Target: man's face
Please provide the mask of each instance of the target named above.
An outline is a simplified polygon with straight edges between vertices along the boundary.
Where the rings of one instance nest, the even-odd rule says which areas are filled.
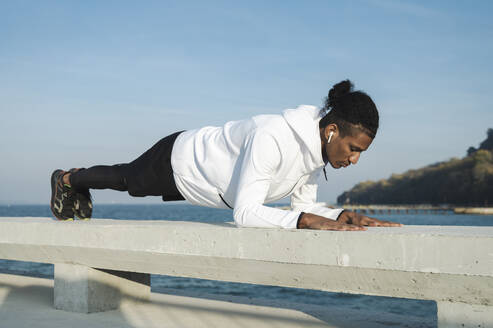
[[[368,149],[373,139],[363,132],[356,130],[354,136],[348,135],[344,137],[340,137],[340,134],[336,132],[333,136],[330,143],[325,145],[325,150],[327,154],[328,160],[332,167],[336,169],[349,166],[351,164],[355,164],[357,163],[362,152]]]

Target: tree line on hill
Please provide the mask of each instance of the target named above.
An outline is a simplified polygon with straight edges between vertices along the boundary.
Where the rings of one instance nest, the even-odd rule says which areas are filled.
[[[487,132],[487,138],[480,144],[479,148],[470,147],[467,151],[467,156],[461,159],[454,158],[448,161],[436,163],[419,169],[410,170],[402,174],[394,174],[388,179],[383,179],[379,181],[368,181],[357,184],[352,189],[341,194],[337,199],[339,204],[426,204],[439,205],[444,204],[466,206],[493,206],[493,129],[489,128]]]

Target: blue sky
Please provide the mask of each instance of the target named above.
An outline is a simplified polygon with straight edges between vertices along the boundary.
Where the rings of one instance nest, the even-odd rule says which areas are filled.
[[[50,196],[49,178],[53,169],[130,162],[162,137],[179,130],[215,125],[264,113],[277,113],[300,104],[320,105],[332,85],[347,78],[372,97],[380,110],[381,127],[375,141],[356,166],[339,170],[327,169],[329,182],[320,181],[319,200],[333,202],[338,195],[360,181],[386,178],[395,173],[464,155],[469,146],[477,146],[486,136],[486,129],[493,126],[493,104],[491,88],[493,80],[493,1],[412,1],[364,0],[358,1],[144,1],[1,1],[0,7],[0,204],[47,203]],[[117,191],[97,191],[95,197],[98,203],[121,202],[160,202],[159,198],[133,198]]]

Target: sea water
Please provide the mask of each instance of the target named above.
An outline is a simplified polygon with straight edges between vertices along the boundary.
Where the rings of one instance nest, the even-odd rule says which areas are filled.
[[[412,313],[413,317],[423,318],[423,324],[413,325],[413,327],[433,327],[433,323],[436,317],[436,304],[432,301],[416,300],[325,292],[321,291],[238,283],[234,283],[159,275],[151,275],[151,289],[156,292],[163,292],[200,297],[216,298],[233,297],[237,296],[248,299],[261,299],[272,302],[280,301],[325,306],[334,306],[374,313],[392,313],[401,315]],[[232,210],[213,209],[183,204],[164,204],[151,205],[96,205],[93,214],[93,218],[106,218],[128,220],[161,220],[211,222],[232,222]],[[451,212],[439,214],[431,214],[419,212],[411,214],[376,214],[370,215],[385,220],[390,220],[409,225],[444,225],[467,226],[493,226],[493,215],[456,215]],[[53,278],[53,264],[5,260],[0,260],[0,272],[49,278]],[[0,205],[0,217],[52,217],[49,207],[45,205]]]

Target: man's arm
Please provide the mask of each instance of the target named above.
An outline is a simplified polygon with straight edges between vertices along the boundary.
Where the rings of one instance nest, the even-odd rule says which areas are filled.
[[[244,146],[243,153],[240,158],[241,164],[239,183],[234,205],[233,216],[237,226],[246,227],[271,227],[296,228],[297,223],[301,222],[303,227],[314,229],[347,230],[365,230],[358,227],[343,223],[334,221],[343,209],[331,209],[315,204],[307,209],[315,209],[324,213],[330,213],[334,220],[330,220],[324,217],[309,213],[303,214],[301,219],[298,221],[301,211],[295,210],[289,211],[268,207],[263,205],[270,186],[272,175],[280,164],[281,159],[281,155],[275,139],[264,131],[257,133],[253,133],[248,137]]]
[[[317,203],[317,195],[318,183],[317,181],[321,171],[321,169],[312,173],[306,182],[296,190],[295,190],[291,196],[291,207],[293,211],[305,212],[313,214],[334,220],[338,218],[343,209],[341,208],[333,209],[335,208],[328,208],[325,203]]]
[[[274,137],[264,131],[252,131],[252,133],[247,137],[243,146],[242,153],[238,160],[241,162],[241,168],[239,174],[239,180],[234,205],[233,215],[236,225],[242,227],[272,227],[295,228],[300,212],[282,210],[263,205],[267,196],[273,176],[281,162],[281,155],[279,147]]]
[[[337,230],[367,230],[362,226],[374,226],[391,227],[402,226],[401,224],[388,221],[384,221],[372,218],[353,212],[342,209],[335,209],[329,208],[323,204],[316,202],[318,185],[317,181],[320,171],[316,171],[310,176],[306,183],[293,193],[291,197],[291,206],[293,210],[298,211],[305,212],[298,220],[297,228],[304,229]]]

